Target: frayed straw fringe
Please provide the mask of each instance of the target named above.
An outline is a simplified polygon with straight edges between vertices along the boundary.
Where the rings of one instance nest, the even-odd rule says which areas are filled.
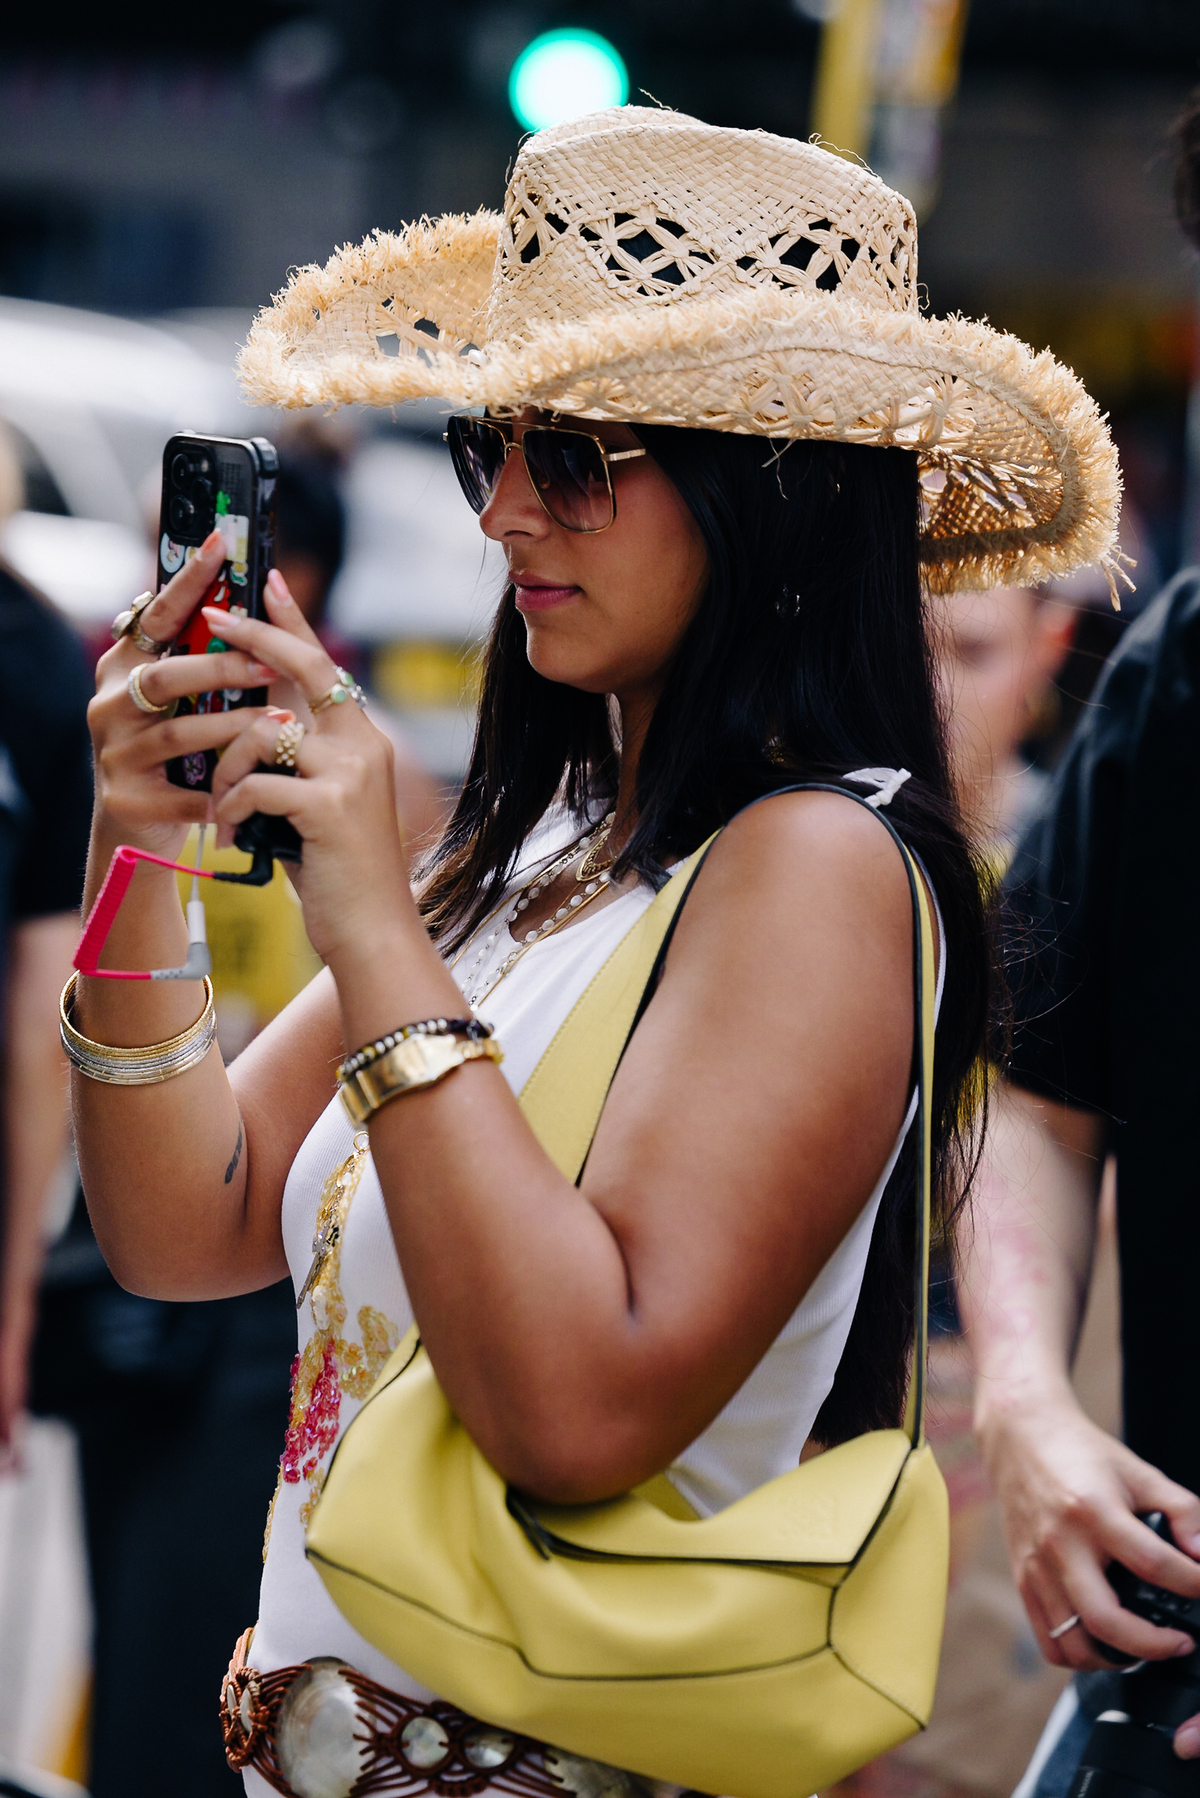
[[[1104,567],[1116,604],[1116,532],[1121,487],[1115,450],[1104,419],[1079,380],[1047,351],[1036,354],[1016,338],[960,317],[937,319],[798,288],[679,294],[674,303],[630,304],[621,292],[608,293],[606,309],[563,323],[545,314],[525,321],[523,340],[487,341],[486,323],[502,220],[481,211],[470,217],[449,216],[341,249],[325,267],[302,268],[253,326],[239,363],[243,387],[254,400],[286,407],[356,403],[388,407],[419,396],[504,412],[529,406],[587,417],[910,448],[920,457],[928,490],[922,557],[931,592],[1040,582],[1093,562]],[[385,354],[378,339],[393,332],[399,354]]]

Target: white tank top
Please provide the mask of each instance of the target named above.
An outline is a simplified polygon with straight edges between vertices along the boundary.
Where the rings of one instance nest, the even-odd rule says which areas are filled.
[[[304,1554],[304,1531],[339,1435],[351,1422],[380,1368],[413,1320],[378,1181],[369,1155],[349,1208],[340,1246],[340,1289],[324,1307],[319,1330],[310,1299],[301,1305],[291,1413],[278,1486],[269,1521],[259,1618],[248,1659],[264,1672],[319,1656],[335,1656],[395,1691],[423,1701],[434,1696],[358,1634],[338,1611]],[[773,1344],[721,1413],[667,1470],[671,1480],[698,1512],[708,1515],[796,1465],[841,1358],[855,1309],[879,1202],[915,1112],[915,1098],[871,1197]],[[653,897],[641,886],[531,947],[479,1008],[504,1044],[502,1071],[517,1093],[581,992]],[[315,1123],[292,1164],[283,1196],[282,1222],[287,1261],[298,1292],[309,1270],[318,1205],[328,1177],[352,1155],[355,1132],[336,1098]],[[578,834],[578,827],[556,813],[529,839],[515,886]],[[481,931],[461,958],[460,970],[470,967],[486,932]],[[497,963],[513,944],[503,931],[492,955]],[[247,1768],[248,1790],[266,1794],[268,1786]],[[944,981],[944,955],[936,989],[939,1005]]]

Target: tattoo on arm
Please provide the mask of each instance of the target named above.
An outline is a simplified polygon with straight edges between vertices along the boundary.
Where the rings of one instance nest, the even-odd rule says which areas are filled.
[[[231,1183],[242,1153],[243,1143],[243,1128],[242,1121],[239,1117],[239,1127],[234,1151],[225,1171],[224,1180],[225,1185]]]

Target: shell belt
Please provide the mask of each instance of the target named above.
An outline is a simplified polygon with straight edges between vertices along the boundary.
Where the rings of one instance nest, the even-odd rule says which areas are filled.
[[[399,1695],[342,1662],[324,1657],[264,1673],[246,1665],[252,1629],[240,1637],[222,1686],[220,1714],[228,1763],[235,1773],[252,1766],[282,1798],[311,1798],[336,1791],[343,1798],[419,1798],[428,1793],[448,1798],[494,1790],[524,1798],[678,1798],[703,1798],[566,1752],[482,1722],[441,1700],[424,1702]]]

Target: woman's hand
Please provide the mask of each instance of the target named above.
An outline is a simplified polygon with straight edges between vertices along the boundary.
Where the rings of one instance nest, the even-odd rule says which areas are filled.
[[[303,862],[294,874],[311,942],[327,963],[379,952],[414,927],[424,936],[410,896],[396,814],[391,744],[352,702],[323,708],[312,720],[296,757],[296,775],[261,771],[273,763],[280,726],[278,719],[260,716],[227,749],[214,776],[211,815],[218,825],[218,846],[231,844],[236,826],[255,811],[288,817],[304,840]],[[312,704],[336,684],[339,671],[292,601],[281,575],[272,570],[265,593],[270,623],[211,614],[225,639],[293,681]]]
[[[261,687],[272,678],[271,671],[240,650],[218,654],[157,659],[138,650],[130,637],[123,637],[101,658],[97,670],[97,691],[88,713],[94,752],[98,821],[104,839],[129,841],[172,857],[178,852],[189,825],[204,821],[208,814],[207,794],[190,792],[167,781],[165,764],[175,757],[226,746],[264,714],[257,707],[179,719],[149,716],[138,709],[127,686],[134,667],[142,666],[142,693],[154,705],[167,705],[178,698],[221,688]],[[225,548],[216,531],[143,612],[139,621],[147,636],[166,643],[174,639],[192,614],[220,568]],[[228,642],[227,617],[222,613],[222,637]]]

